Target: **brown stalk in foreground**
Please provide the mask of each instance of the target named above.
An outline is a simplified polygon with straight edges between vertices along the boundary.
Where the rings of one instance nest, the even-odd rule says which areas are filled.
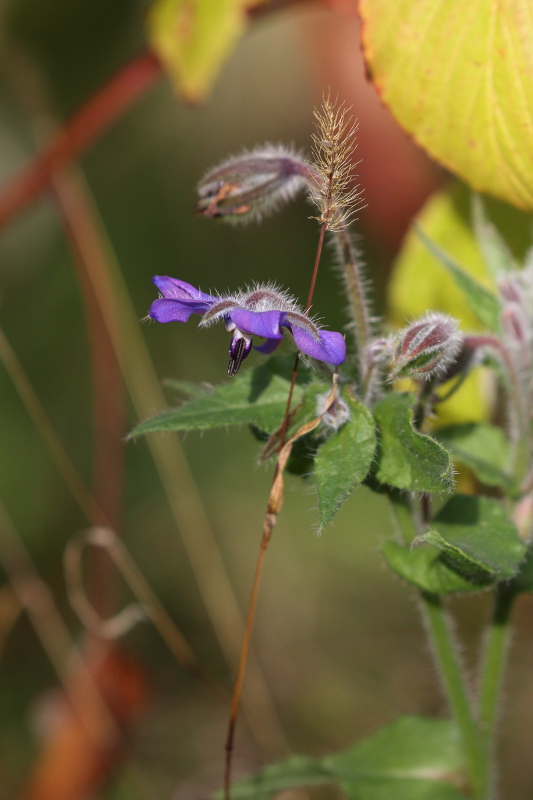
[[[324,96],[320,110],[315,111],[316,131],[313,135],[313,153],[317,179],[315,185],[310,186],[310,195],[320,213],[316,218],[321,224],[319,239],[305,312],[307,314],[311,307],[326,230],[346,232],[347,224],[360,205],[360,193],[357,187],[351,189],[352,169],[352,156],[355,148],[354,137],[357,127],[342,104],[337,110],[329,97]],[[232,761],[235,731],[259,587],[266,551],[283,502],[283,472],[295,441],[318,426],[323,414],[301,427],[286,444],[285,439],[289,423],[291,402],[299,363],[299,352],[295,360],[285,413],[279,435],[279,447],[272,485],[263,523],[263,530],[253,583],[246,624],[230,713],[225,747],[224,800],[230,800]],[[335,399],[337,380],[335,373],[333,387],[326,404],[325,412]]]

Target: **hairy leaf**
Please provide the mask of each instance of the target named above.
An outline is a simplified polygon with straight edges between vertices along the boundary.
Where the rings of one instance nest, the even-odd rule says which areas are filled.
[[[376,446],[376,437],[375,424],[371,414],[364,404],[346,393],[343,396],[351,412],[351,417],[328,441],[319,448],[315,462],[315,471],[318,495],[318,503],[321,529],[330,522],[346,498],[366,477],[373,459]]]
[[[177,408],[165,411],[139,424],[131,433],[132,437],[155,432],[202,430],[233,425],[252,424],[264,431],[271,433],[280,426],[285,412],[289,388],[289,380],[275,372],[270,361],[258,367],[238,375],[229,382],[215,388],[210,394],[198,397],[185,403]],[[297,404],[302,398],[304,390],[301,383],[297,383],[294,388],[294,400]]]
[[[406,237],[399,255],[396,260],[388,287],[389,313],[395,326],[403,326],[405,321],[425,314],[428,309],[443,311],[459,319],[462,329],[469,332],[484,329],[452,277],[425,246],[412,228]],[[485,260],[483,249],[472,229],[472,193],[463,183],[456,182],[431,196],[417,216],[417,223],[433,241],[488,290],[494,291],[495,284]],[[458,390],[447,400],[436,407],[439,424],[488,419],[490,411],[490,395],[486,390],[487,375],[485,368],[476,368],[467,378]],[[532,241],[531,216],[501,201],[484,197],[483,204],[487,218],[505,242],[515,262],[522,263]]]
[[[374,412],[379,431],[376,478],[381,482],[402,489],[432,492],[450,489],[453,481],[453,473],[450,455],[441,445],[429,436],[420,433],[413,428],[413,409],[416,401],[413,394],[392,392],[376,405]]]
[[[399,719],[346,752],[324,759],[324,763],[330,766],[349,800],[457,800],[464,797],[453,784],[460,784],[463,761],[459,736],[451,721],[408,716]]]
[[[470,468],[481,482],[489,486],[499,486],[509,493],[513,493],[515,489],[512,479],[508,471],[511,457],[509,443],[503,431],[498,427],[485,423],[465,423],[460,425],[449,426],[439,429],[436,434],[437,438],[450,450],[455,461]]]
[[[389,107],[399,122],[434,158],[467,181],[474,189],[494,195],[524,209],[533,209],[533,161],[529,156],[533,147],[533,50],[533,6],[530,0],[479,0],[466,4],[461,0],[449,0],[439,3],[427,0],[362,0],[360,10],[363,20],[363,45],[370,73],[382,99]]]
[[[381,550],[390,568],[401,577],[423,590],[435,594],[445,594],[459,592],[477,591],[485,587],[486,583],[477,584],[467,579],[445,561],[441,550],[430,545],[419,546],[411,548],[393,541],[387,541]]]
[[[457,287],[463,294],[471,309],[482,323],[492,332],[499,331],[500,303],[494,295],[473,277],[449,255],[430,239],[421,227],[417,226],[416,232],[426,247],[452,277]]]
[[[510,583],[509,587],[511,591],[520,592],[533,592],[533,546],[529,545],[525,558],[521,564],[518,572]]]
[[[501,275],[514,270],[517,266],[510,249],[494,223],[489,219],[482,196],[474,193],[472,199],[472,220],[477,242],[483,255],[485,263],[495,283]]]
[[[457,494],[450,499],[431,522],[432,529],[419,539],[434,545],[441,550],[445,559],[452,567],[472,581],[478,582],[510,579],[516,574],[526,552],[526,546],[518,535],[516,527],[508,518],[500,501],[488,498]]]
[[[281,790],[302,786],[315,786],[337,781],[349,800],[464,800],[465,796],[456,787],[462,783],[463,761],[458,733],[451,721],[410,716],[401,718],[346,751],[322,758],[293,757],[284,762],[267,767],[253,777],[234,784],[231,795],[234,800],[268,800]],[[223,793],[216,793],[215,798],[220,799]]]
[[[188,381],[176,379],[168,379],[163,382],[164,386],[171,388],[188,399],[197,398],[211,394],[213,390],[212,386],[206,383],[198,384]]]

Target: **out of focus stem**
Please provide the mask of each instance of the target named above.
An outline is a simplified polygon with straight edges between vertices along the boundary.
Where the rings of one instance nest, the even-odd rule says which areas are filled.
[[[483,348],[492,351],[502,366],[507,378],[507,389],[509,397],[509,406],[514,423],[511,427],[512,442],[514,446],[513,471],[516,482],[520,484],[526,477],[530,466],[531,450],[531,430],[526,398],[525,397],[518,368],[511,354],[505,345],[498,337],[487,334],[465,336],[464,342],[466,346],[473,350]]]
[[[135,58],[116,74],[102,87],[66,122],[40,154],[24,169],[13,177],[0,191],[0,229],[31,203],[50,186],[54,176],[90,146],[111,123],[116,119],[139,97],[151,87],[162,74],[162,67],[156,54],[148,51]]]
[[[467,764],[467,772],[474,797],[485,798],[487,776],[489,772],[488,761],[488,748],[484,746],[483,737],[474,716],[451,627],[439,596],[420,590],[420,595],[427,629],[448,702],[460,735]],[[411,544],[418,533],[408,501],[408,494],[403,495],[395,490],[389,496],[394,517],[400,528],[406,544]],[[487,689],[488,697],[493,698],[489,686],[493,688],[491,682],[487,679]]]
[[[337,238],[338,251],[344,272],[344,278],[353,320],[353,329],[356,347],[356,354],[358,362],[359,377],[362,385],[362,395],[366,396],[370,376],[366,363],[366,353],[372,337],[371,324],[368,301],[366,295],[365,286],[361,271],[359,260],[346,225],[342,225],[334,234]]]
[[[477,798],[485,798],[487,767],[487,758],[481,734],[474,717],[466,686],[465,678],[460,662],[447,615],[439,596],[422,591],[420,595],[422,600],[424,613],[434,652],[447,698],[462,741],[462,748],[466,761],[467,771],[473,796]]]
[[[486,641],[478,700],[478,722],[481,734],[485,764],[481,796],[490,798],[490,791],[492,775],[491,770],[500,693],[510,633],[509,619],[516,594],[501,586],[496,589],[495,605],[491,624]]]

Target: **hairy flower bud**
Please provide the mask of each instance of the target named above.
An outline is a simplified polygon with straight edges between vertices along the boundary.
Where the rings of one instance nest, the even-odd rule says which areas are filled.
[[[199,199],[196,206],[197,214],[212,217],[221,218],[225,221],[236,223],[260,219],[263,215],[273,212],[283,203],[293,198],[299,190],[307,186],[311,176],[311,171],[304,159],[296,154],[288,147],[266,145],[227,160],[207,173],[198,185]]]
[[[390,361],[393,356],[394,348],[394,341],[393,337],[379,337],[372,340],[367,347],[365,353],[365,364],[367,369],[374,366],[384,366]]]
[[[397,334],[397,343],[392,361],[394,369],[393,377],[413,376],[427,379],[445,371],[458,354],[462,344],[462,336],[458,330],[457,321],[447,315],[436,313],[429,315],[424,319],[413,322]]]
[[[501,297],[507,302],[518,303],[523,305],[526,302],[524,292],[520,284],[520,276],[510,275],[505,275],[498,281],[498,286]]]
[[[331,391],[330,390],[317,396],[317,403],[316,405],[317,415],[322,416],[322,422],[328,429],[337,430],[349,420],[351,416],[350,410],[347,404],[341,396],[337,393],[333,402],[329,402]]]
[[[523,308],[516,303],[509,303],[502,311],[501,318],[504,335],[508,343],[516,347],[529,347],[533,337],[533,333],[531,327],[531,323]]]

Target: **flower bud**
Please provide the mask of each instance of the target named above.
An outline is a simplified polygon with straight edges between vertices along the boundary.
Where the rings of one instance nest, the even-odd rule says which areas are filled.
[[[342,397],[337,393],[333,402],[329,404],[327,410],[325,410],[331,394],[330,389],[328,391],[317,396],[317,400],[316,405],[317,415],[322,416],[322,422],[326,427],[336,431],[350,419],[351,415],[350,409]]]
[[[196,205],[196,214],[219,218],[229,222],[245,222],[259,219],[265,214],[275,211],[280,204],[293,198],[301,188],[306,187],[311,177],[311,171],[304,159],[292,152],[288,147],[267,145],[227,160],[207,173],[198,186],[199,199]]]
[[[501,277],[498,283],[498,286],[501,297],[507,302],[518,303],[523,305],[526,302],[524,292],[519,281],[519,276],[510,275],[506,275]]]
[[[508,343],[516,347],[528,347],[531,342],[533,335],[531,328],[531,323],[522,307],[516,303],[509,303],[502,311],[501,318],[504,335]]]
[[[401,331],[397,337],[397,343],[392,361],[394,378],[408,376],[419,377],[427,379],[445,371],[458,354],[462,343],[462,336],[458,330],[458,322],[447,315],[436,313],[429,315],[424,319],[416,321]]]
[[[387,364],[393,356],[394,348],[394,341],[393,337],[380,337],[372,340],[367,347],[365,351],[365,362],[367,369],[376,366],[383,366]]]

